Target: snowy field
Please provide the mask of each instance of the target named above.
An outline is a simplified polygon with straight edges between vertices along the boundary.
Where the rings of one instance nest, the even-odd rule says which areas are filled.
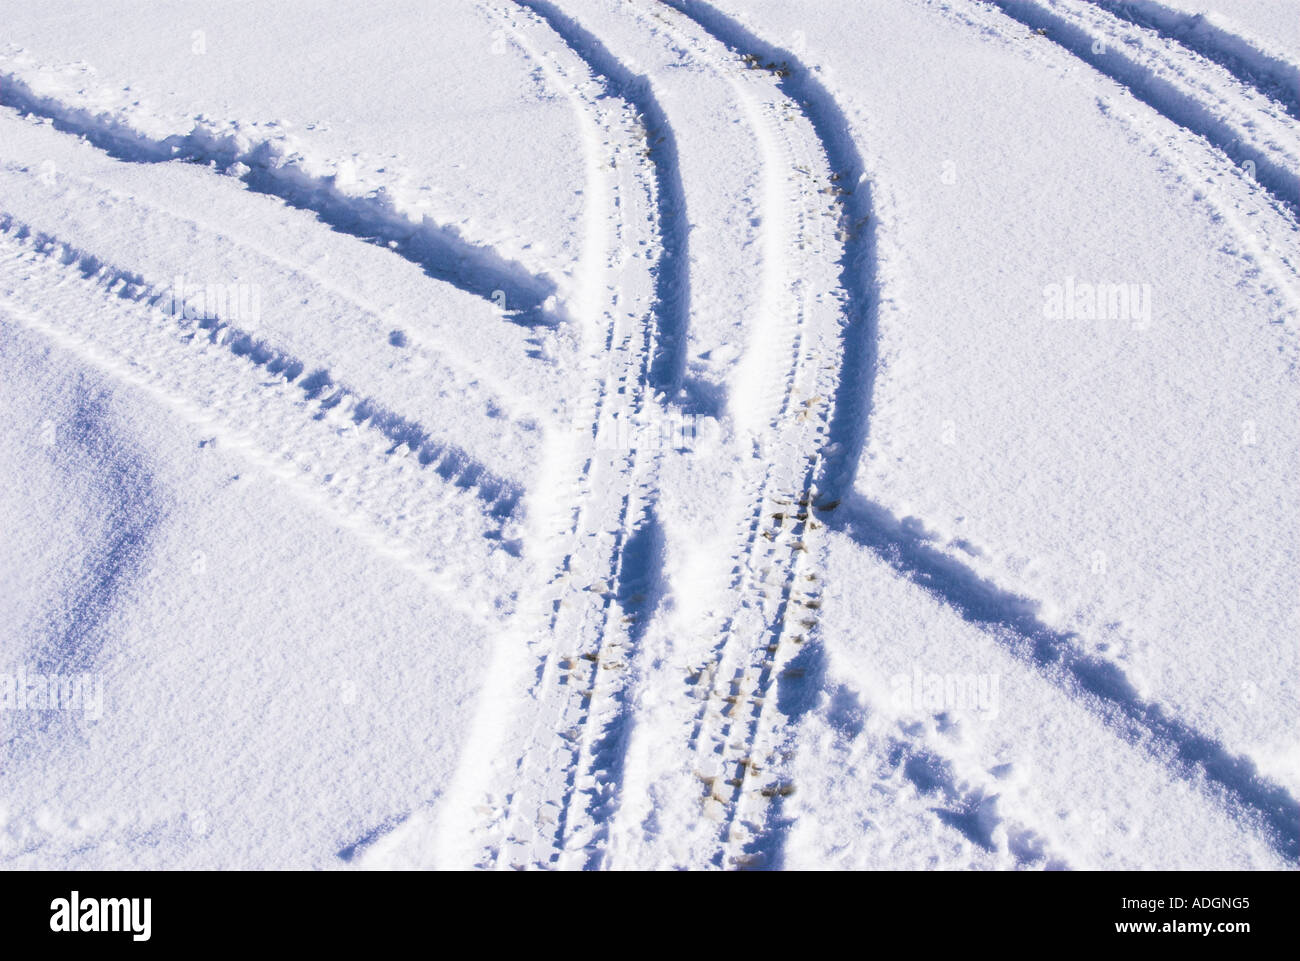
[[[0,0],[0,624],[0,866],[8,868],[507,868],[1294,869],[1300,838],[1300,0],[280,0],[276,3]]]

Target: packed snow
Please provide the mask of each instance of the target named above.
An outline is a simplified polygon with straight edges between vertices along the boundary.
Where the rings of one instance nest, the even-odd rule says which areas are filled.
[[[1300,848],[1300,0],[397,0],[383,4],[0,0],[0,461],[9,480],[0,490],[0,865],[10,868],[1100,869],[1294,869]]]

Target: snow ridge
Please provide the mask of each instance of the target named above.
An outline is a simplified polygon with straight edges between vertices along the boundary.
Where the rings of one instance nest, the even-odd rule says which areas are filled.
[[[212,166],[240,179],[252,190],[279,198],[289,205],[312,212],[335,230],[385,246],[424,269],[430,276],[499,305],[514,321],[525,325],[556,324],[566,319],[557,302],[558,282],[546,276],[529,272],[522,264],[504,259],[492,249],[464,240],[454,228],[441,226],[422,212],[399,210],[384,188],[368,194],[335,171],[323,172],[321,164],[301,156],[283,133],[268,136],[235,123],[223,124],[197,117],[189,131],[161,137],[148,135],[131,116],[121,112],[98,113],[72,102],[36,92],[25,78],[13,72],[0,73],[0,103],[25,113],[50,119],[57,129],[80,136],[117,159],[137,163],[157,163],[179,160]]]

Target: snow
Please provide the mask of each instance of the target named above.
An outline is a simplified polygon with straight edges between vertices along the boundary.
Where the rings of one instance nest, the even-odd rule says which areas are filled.
[[[1300,442],[1296,325],[1300,318],[1300,6],[1290,0],[874,0],[860,3],[694,0],[227,4],[7,4],[0,67],[0,406],[6,415],[0,568],[1,863],[11,867],[1152,869],[1293,867],[1300,848],[1300,555],[1295,548]],[[102,699],[42,710],[6,694],[21,677],[82,678]]]

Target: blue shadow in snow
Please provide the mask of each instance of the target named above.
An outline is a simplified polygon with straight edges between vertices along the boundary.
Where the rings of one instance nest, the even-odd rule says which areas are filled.
[[[103,511],[97,519],[99,537],[86,553],[87,563],[71,590],[71,598],[60,614],[54,637],[34,659],[44,674],[69,675],[93,671],[107,639],[103,624],[130,583],[137,578],[152,545],[162,513],[160,497],[139,452],[129,449],[112,425],[102,400],[83,385],[78,385],[76,411],[60,433],[60,450],[73,454],[66,469],[90,474]]]

